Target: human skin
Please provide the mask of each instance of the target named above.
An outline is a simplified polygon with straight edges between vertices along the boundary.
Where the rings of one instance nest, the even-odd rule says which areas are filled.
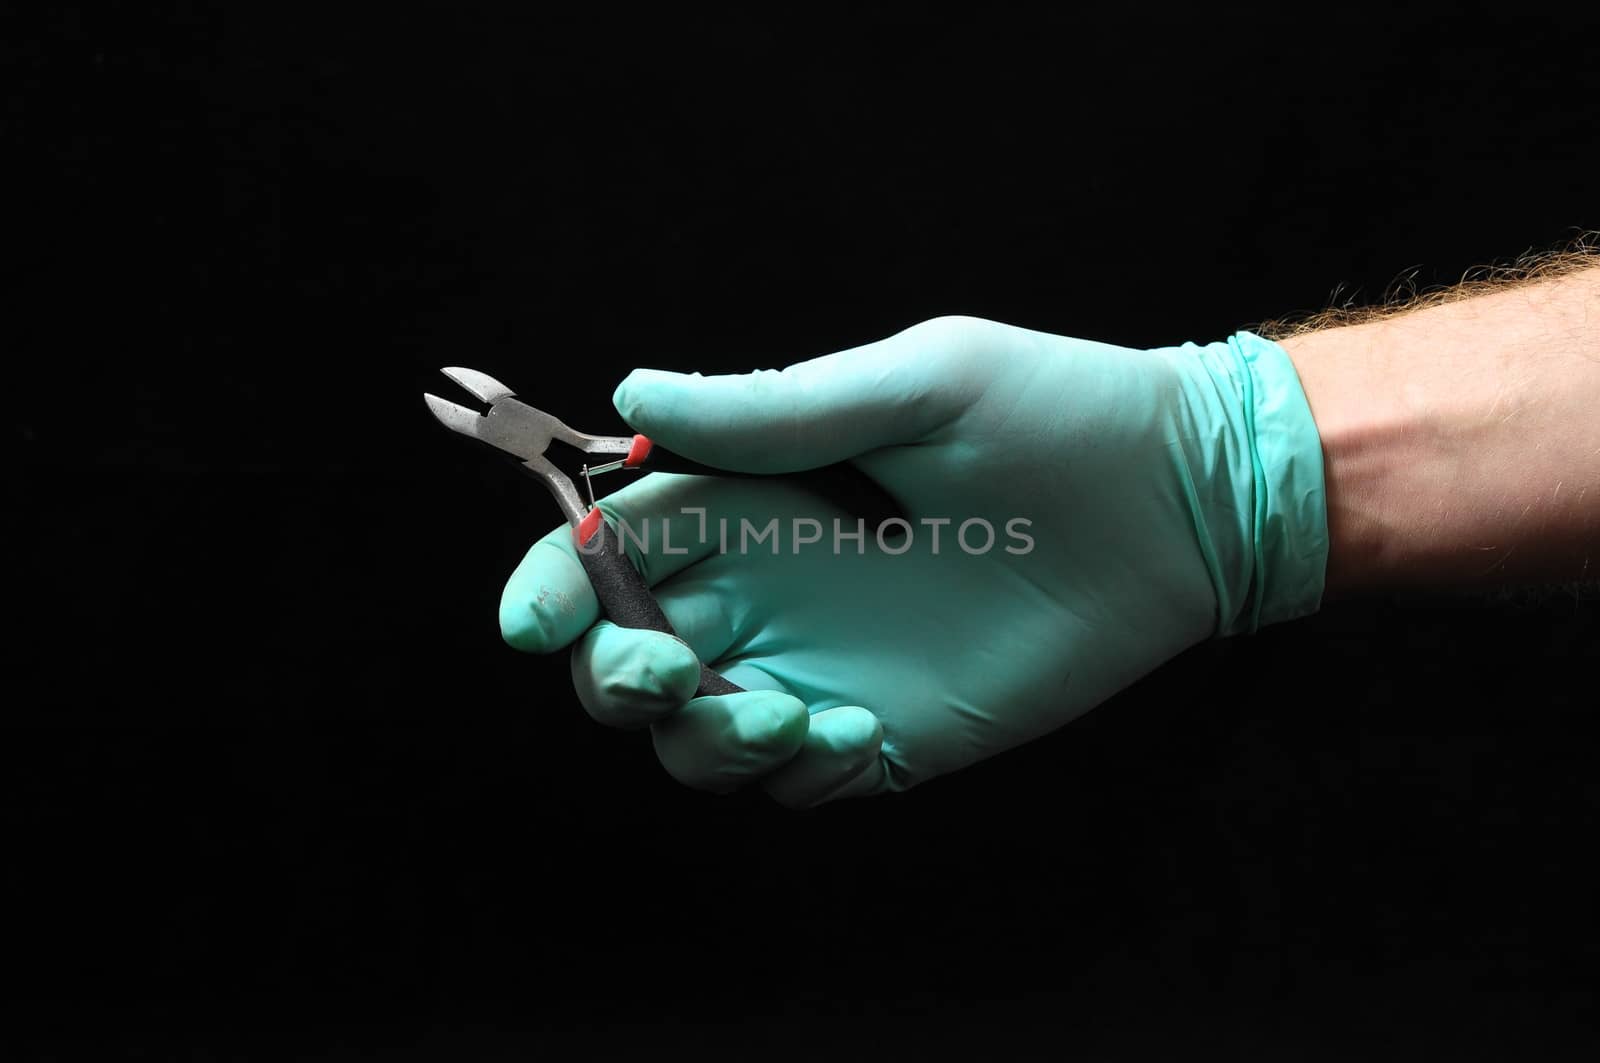
[[[1475,588],[1513,584],[1586,582],[1600,576],[1600,266],[1352,325],[1320,330],[1278,340],[1296,366],[1322,440],[1330,541],[1326,591],[1331,597],[1392,588]]]

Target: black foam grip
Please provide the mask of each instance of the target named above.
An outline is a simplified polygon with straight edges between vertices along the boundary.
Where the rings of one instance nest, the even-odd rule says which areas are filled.
[[[578,553],[603,612],[609,620],[623,627],[652,630],[677,635],[643,578],[627,557],[616,532],[603,518],[598,523],[598,529],[589,543],[580,546]],[[743,692],[740,688],[701,662],[700,684],[695,696],[719,695]]]

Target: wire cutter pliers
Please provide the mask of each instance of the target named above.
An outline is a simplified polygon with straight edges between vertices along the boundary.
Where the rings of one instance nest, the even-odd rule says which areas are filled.
[[[451,366],[441,372],[489,407],[483,414],[430,394],[423,395],[431,412],[443,425],[518,459],[522,468],[544,482],[574,531],[579,556],[606,617],[621,626],[676,633],[646,583],[625,554],[619,535],[607,524],[593,501],[592,476],[616,470],[659,471],[724,476],[742,475],[697,464],[656,446],[646,436],[593,436],[573,430],[554,417],[517,399],[509,387],[479,371]],[[787,476],[801,480],[876,527],[897,509],[882,488],[852,464],[844,463]],[[589,458],[610,457],[612,461],[582,467],[588,500],[546,454],[553,442],[565,444]],[[742,690],[703,663],[697,696],[736,693]]]

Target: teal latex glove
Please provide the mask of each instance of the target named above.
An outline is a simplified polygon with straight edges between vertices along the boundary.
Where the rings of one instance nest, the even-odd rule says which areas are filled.
[[[618,387],[613,401],[628,423],[669,450],[718,468],[773,474],[850,459],[893,494],[910,524],[910,535],[834,539],[857,530],[856,520],[785,480],[649,475],[601,501],[608,519],[649,541],[623,540],[681,638],[605,623],[565,525],[536,543],[506,585],[499,616],[505,640],[518,649],[545,653],[570,645],[578,699],[603,724],[651,727],[659,759],[684,784],[722,792],[757,779],[787,806],[907,788],[1062,726],[1195,642],[1314,612],[1322,592],[1328,545],[1320,441],[1300,383],[1284,350],[1248,332],[1217,343],[1137,351],[969,318],[937,318],[865,346],[773,371],[714,378],[638,369]],[[699,658],[748,692],[695,699]],[[773,537],[753,541],[777,517]]]

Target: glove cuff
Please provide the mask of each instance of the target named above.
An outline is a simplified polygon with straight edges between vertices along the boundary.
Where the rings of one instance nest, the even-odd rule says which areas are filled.
[[[1236,616],[1218,633],[1225,635],[1256,631],[1261,626],[1308,615],[1319,608],[1324,588],[1329,544],[1321,440],[1302,386],[1291,359],[1281,346],[1245,330],[1227,340],[1243,399],[1244,429],[1254,480],[1252,515],[1253,564],[1249,595]]]

